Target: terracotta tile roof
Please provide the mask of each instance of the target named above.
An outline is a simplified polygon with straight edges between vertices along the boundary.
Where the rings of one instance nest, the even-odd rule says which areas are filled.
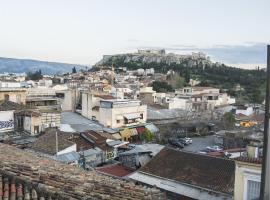
[[[131,170],[125,167],[120,164],[115,164],[111,165],[102,167],[96,168],[96,170],[102,173],[110,175],[117,177],[123,177],[128,175],[134,171],[135,170]]]
[[[224,157],[226,152],[230,153],[241,152],[245,152],[246,150],[246,148],[235,148],[233,149],[229,149],[218,151],[206,153],[208,154],[206,155],[219,157]]]
[[[3,100],[1,101],[0,102],[0,111],[4,111],[15,110],[22,110],[27,108],[25,105],[19,104],[11,101],[7,101]]]
[[[92,142],[93,145],[98,147],[103,150],[107,150],[109,147],[107,145],[106,140],[107,138],[92,130],[87,130],[89,131],[86,131],[82,133],[81,132],[81,136],[91,142]]]
[[[164,178],[187,184],[194,185],[194,187],[198,187],[203,188],[214,191],[228,194],[232,195],[234,188],[235,165],[234,161],[230,160],[203,155],[181,151],[176,150],[168,148],[164,148],[149,162],[143,167],[139,170],[143,173],[143,172]]]
[[[34,110],[21,110],[23,111],[19,110],[21,111],[15,111],[15,113],[13,114],[27,116],[32,116],[37,117],[41,116],[41,115],[40,111]]]
[[[108,200],[117,200],[121,199],[130,200],[136,200],[140,199],[145,200],[160,200],[165,199],[164,194],[159,190],[155,188],[143,187],[135,184],[131,182],[125,181],[100,174],[93,171],[85,171],[77,167],[68,165],[52,160],[43,158],[8,145],[0,144],[0,183],[2,187],[1,193],[5,199],[44,199],[79,200],[83,199]]]
[[[73,135],[69,137],[68,140],[74,143],[76,143],[77,147],[77,151],[87,150],[93,148],[94,146],[93,144],[81,136],[80,134],[74,133],[75,134],[71,134]]]
[[[234,160],[247,163],[260,164],[262,164],[262,158],[258,158],[244,157],[237,157],[239,158],[235,158]]]
[[[74,142],[68,140],[72,135],[72,133],[64,132],[54,128],[49,128],[51,129],[47,129],[45,133],[38,138],[35,142],[30,145],[30,148],[36,151],[47,154],[51,155],[55,155],[56,153],[56,132],[57,130],[58,140],[58,151],[64,150],[65,149],[75,144]]]

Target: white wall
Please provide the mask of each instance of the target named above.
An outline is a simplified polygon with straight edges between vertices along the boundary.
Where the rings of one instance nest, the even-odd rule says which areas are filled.
[[[236,109],[236,113],[234,114],[243,114],[247,116],[248,116],[254,113],[254,112],[252,107],[249,107],[245,110]]]
[[[63,150],[58,152],[57,155],[59,155],[72,152],[75,151],[76,153],[77,148],[76,144],[73,144],[73,145]]]
[[[186,103],[187,104],[188,99],[183,99],[175,97],[175,98],[172,99],[172,102],[170,102],[168,108],[171,109],[184,109],[184,111],[187,107]]]

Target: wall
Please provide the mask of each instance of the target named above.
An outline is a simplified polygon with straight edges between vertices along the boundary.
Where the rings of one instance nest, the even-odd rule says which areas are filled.
[[[146,105],[143,105],[139,106],[129,107],[111,108],[113,109],[107,108],[100,108],[100,123],[106,126],[113,128],[117,128],[122,127],[125,125],[124,122],[124,117],[123,115],[131,113],[142,113],[143,115],[143,119],[140,120],[142,121],[140,122],[145,123],[147,119],[147,107]],[[120,120],[120,123],[117,123],[117,120]]]
[[[236,161],[235,181],[234,192],[234,200],[246,200],[245,197],[244,193],[245,191],[245,179],[249,178],[247,177],[258,179],[256,180],[260,180],[261,172],[261,165],[257,164],[248,163],[238,162]]]
[[[72,152],[74,151],[75,153],[77,149],[77,146],[78,145],[74,144],[73,145],[63,150],[58,152],[57,155],[59,155]]]
[[[25,104],[26,100],[26,91],[24,90],[13,90],[15,91],[7,90],[1,90],[0,88],[0,101],[3,100],[5,100],[5,95],[9,95],[9,101],[13,101],[12,102]]]
[[[53,126],[53,123],[56,127],[60,127],[61,116],[60,112],[42,112],[41,125],[42,123],[42,132],[44,129],[45,128],[49,126]]]
[[[187,108],[187,103],[188,99],[183,99],[175,97],[174,99],[173,97],[173,101],[169,103],[168,108],[171,109],[182,109],[186,110]]]
[[[0,111],[0,132],[3,132],[10,131],[14,129],[14,111]]]

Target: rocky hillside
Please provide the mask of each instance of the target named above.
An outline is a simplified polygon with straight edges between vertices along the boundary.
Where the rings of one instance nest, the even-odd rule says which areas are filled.
[[[137,53],[122,54],[112,55],[104,55],[102,60],[97,63],[96,66],[111,66],[112,63],[122,65],[126,64],[128,65],[133,63],[137,63],[138,67],[144,67],[144,65],[156,63],[154,64],[163,64],[167,65],[176,64],[181,64],[185,62],[186,66],[190,66],[200,64],[204,66],[211,63],[210,59],[205,54],[201,53],[193,53],[189,55],[182,55],[170,53],[168,54],[163,53],[141,52],[140,51]]]

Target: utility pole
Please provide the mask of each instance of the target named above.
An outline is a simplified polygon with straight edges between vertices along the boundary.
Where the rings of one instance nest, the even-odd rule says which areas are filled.
[[[269,182],[270,164],[270,160],[269,156],[270,154],[269,150],[270,150],[268,141],[270,140],[269,132],[269,128],[270,122],[269,124],[270,116],[269,112],[270,100],[270,45],[268,45],[267,48],[267,74],[266,91],[265,110],[264,132],[263,154],[262,171],[261,176],[260,195],[260,200],[268,200],[270,199],[269,190],[270,185]]]

